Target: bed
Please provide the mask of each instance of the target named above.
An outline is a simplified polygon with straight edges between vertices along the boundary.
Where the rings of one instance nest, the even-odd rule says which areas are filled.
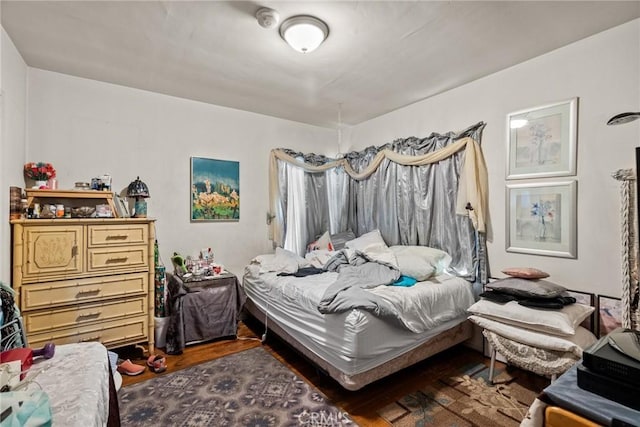
[[[269,332],[274,332],[302,354],[346,389],[355,390],[466,340],[472,336],[472,326],[467,320],[466,310],[474,301],[473,283],[447,273],[441,269],[428,278],[408,287],[383,285],[373,286],[363,291],[374,295],[377,301],[388,302],[397,309],[398,316],[381,316],[373,314],[376,310],[359,308],[351,308],[338,313],[323,314],[318,307],[329,289],[340,281],[340,272],[329,271],[304,277],[280,276],[286,268],[283,262],[273,262],[287,251],[279,250],[271,258],[257,257],[244,269],[243,286],[247,295],[246,310],[263,323]],[[265,268],[266,261],[275,267]]]
[[[274,259],[257,256],[245,270],[243,284],[247,297],[246,309],[347,389],[354,390],[475,336],[466,312],[488,277],[486,235],[488,175],[480,144],[484,123],[480,122],[460,132],[432,133],[424,138],[400,138],[386,144],[344,154],[334,159],[322,155],[285,149],[272,149],[269,166],[269,236],[276,248]],[[363,253],[368,262],[393,265],[395,257],[400,275],[416,278],[419,282],[412,287],[388,286],[395,281],[375,283],[366,274],[361,284],[357,273],[349,276],[316,251],[328,250],[330,259],[346,249]],[[328,271],[304,278],[277,275],[305,268],[299,259],[304,253],[307,261],[321,261],[313,267]],[[446,252],[449,265],[433,264],[421,255],[442,249]],[[348,232],[356,234],[341,248],[337,246],[333,235]],[[287,248],[293,255],[293,266],[278,254]],[[425,266],[434,267],[432,274],[416,274]],[[377,233],[378,245],[369,233]]]
[[[39,410],[30,415],[45,420],[50,419],[53,425],[76,426],[120,426],[119,410],[114,379],[111,371],[107,350],[102,344],[95,342],[86,343],[68,344],[56,346],[53,357],[46,359],[42,356],[33,358],[33,363],[22,380],[17,384],[12,384],[11,390],[0,394],[0,419],[10,418],[23,404],[25,400],[31,403],[25,406],[38,405]],[[3,309],[0,318],[0,352],[26,347],[28,343],[25,335],[19,310],[13,303],[13,292],[2,284],[2,295]],[[10,377],[14,377],[14,372],[8,373]]]

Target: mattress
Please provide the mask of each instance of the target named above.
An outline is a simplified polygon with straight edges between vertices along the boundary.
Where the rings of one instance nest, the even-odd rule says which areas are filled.
[[[412,350],[436,335],[465,321],[467,317],[466,309],[474,303],[472,284],[460,278],[444,275],[440,275],[425,282],[419,282],[410,287],[383,286],[369,290],[400,305],[405,321],[423,331],[418,333],[383,320],[364,310],[355,309],[342,313],[324,315],[318,311],[317,306],[325,291],[338,277],[337,273],[328,272],[301,278],[290,276],[280,277],[274,272],[259,273],[259,266],[249,265],[245,270],[243,285],[248,298],[267,316],[262,320],[268,329],[269,321],[275,321],[306,348],[347,375],[355,375],[381,365],[408,351]]]
[[[42,390],[48,394],[53,418],[53,425],[82,427],[87,426],[107,426],[109,411],[109,371],[107,351],[101,343],[91,343],[69,344],[56,346],[54,358],[48,359],[36,358],[26,378],[34,380],[29,385],[27,390]]]

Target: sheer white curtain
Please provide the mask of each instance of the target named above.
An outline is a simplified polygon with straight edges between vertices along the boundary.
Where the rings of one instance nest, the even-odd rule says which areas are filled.
[[[298,254],[304,254],[308,240],[308,233],[306,225],[307,221],[306,209],[305,186],[304,182],[305,172],[302,168],[292,167],[286,167],[286,174],[288,185],[288,189],[286,210],[286,230],[285,235],[284,248]]]
[[[343,168],[337,168],[325,172],[327,197],[330,223],[330,233],[335,234],[347,230],[348,226],[348,205],[349,177]]]

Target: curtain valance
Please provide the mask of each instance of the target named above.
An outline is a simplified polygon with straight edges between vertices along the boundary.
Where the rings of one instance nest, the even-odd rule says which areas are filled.
[[[356,180],[364,180],[371,176],[378,168],[384,159],[406,166],[420,166],[438,162],[451,156],[464,149],[464,164],[461,170],[456,203],[456,213],[462,215],[468,215],[477,231],[484,233],[486,229],[487,195],[488,180],[486,166],[480,145],[472,137],[465,137],[439,150],[422,155],[413,156],[400,154],[389,149],[382,150],[377,154],[366,168],[359,172],[353,169],[346,158],[329,161],[320,165],[314,165],[300,160],[288,154],[283,149],[275,149],[271,151],[269,184],[271,215],[278,210],[278,173],[277,160],[281,160],[301,168],[306,172],[315,173],[323,172],[335,168],[343,168],[350,177]],[[283,235],[283,225],[274,220],[271,224],[271,231],[274,241],[281,242]]]

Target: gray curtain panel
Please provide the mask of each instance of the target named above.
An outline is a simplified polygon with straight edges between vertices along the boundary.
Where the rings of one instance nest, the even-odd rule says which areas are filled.
[[[285,228],[285,248],[303,255],[307,244],[326,231],[332,234],[351,229],[358,236],[378,228],[388,245],[423,245],[445,250],[453,257],[451,272],[468,280],[486,283],[489,274],[488,269],[485,234],[476,232],[469,218],[455,213],[458,184],[464,153],[462,149],[452,156],[437,163],[421,166],[404,166],[385,159],[374,174],[363,180],[352,179],[342,168],[334,168],[324,172],[299,174],[301,168],[283,161],[278,161],[279,190]],[[370,147],[358,152],[351,152],[345,155],[352,168],[359,172],[366,168],[379,151],[387,149],[406,155],[423,155],[443,148],[462,138],[470,137],[480,143],[485,124],[481,122],[457,133],[432,134],[425,138],[399,139],[379,147]],[[290,150],[284,150],[290,155],[309,164],[320,165],[335,160],[321,155],[297,153]],[[299,178],[292,183],[290,168],[297,168]],[[291,197],[296,192],[299,197]]]

